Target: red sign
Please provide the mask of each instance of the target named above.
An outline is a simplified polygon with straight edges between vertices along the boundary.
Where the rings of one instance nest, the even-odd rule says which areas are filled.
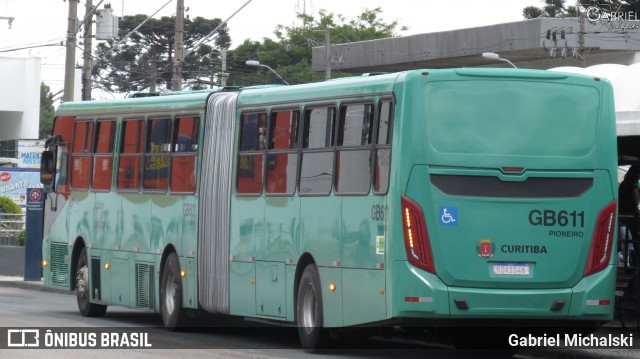
[[[480,240],[476,245],[476,253],[478,257],[483,257],[490,258],[494,256],[495,250],[495,246],[493,242],[489,239],[484,239]]]
[[[36,202],[40,201],[42,198],[42,191],[39,189],[31,189],[28,195],[30,200]]]
[[[10,173],[6,172],[0,174],[0,181],[3,182],[7,182],[12,179]]]

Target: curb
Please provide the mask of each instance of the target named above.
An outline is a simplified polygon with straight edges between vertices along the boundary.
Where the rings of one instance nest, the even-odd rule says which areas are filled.
[[[10,287],[23,289],[40,291],[45,292],[51,292],[70,295],[76,295],[72,291],[54,288],[45,287],[41,281],[0,281],[0,287]]]

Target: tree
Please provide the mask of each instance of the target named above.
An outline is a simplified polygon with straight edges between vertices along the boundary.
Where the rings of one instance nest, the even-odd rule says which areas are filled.
[[[21,207],[14,202],[9,197],[5,196],[0,196],[0,213],[15,214],[19,214],[23,213]],[[0,219],[4,219],[5,217],[0,215]]]
[[[39,137],[41,139],[46,137],[50,135],[52,130],[54,115],[55,110],[53,104],[53,95],[50,91],[50,87],[43,82],[42,81],[40,88],[40,96]]]
[[[533,6],[528,6],[523,9],[523,15],[525,19],[531,19],[541,17],[577,17],[577,10],[575,6],[565,6],[566,0],[544,0],[545,6],[541,8]]]
[[[640,1],[636,0],[600,0],[595,2],[605,10],[620,14],[621,13],[635,13],[636,15],[634,19],[637,19],[637,15],[640,11]],[[592,3],[583,0],[584,6],[585,8]]]
[[[542,9],[534,6],[528,6],[523,9],[523,16],[527,19],[531,19],[541,17],[578,17],[578,9],[574,6],[565,6],[566,0],[544,0],[545,5]],[[637,19],[638,13],[640,13],[640,1],[618,0],[582,0],[578,3],[582,9],[581,11],[584,11],[591,6],[596,5],[607,12],[611,11],[618,14],[623,13],[636,13],[634,19]]]
[[[94,83],[99,87],[108,91],[122,92],[135,91],[149,88],[151,84],[163,84],[167,89],[171,89],[171,81],[173,69],[175,25],[173,17],[163,17],[159,19],[151,19],[121,43],[122,39],[148,17],[140,14],[131,16],[125,16],[120,19],[118,36],[104,43],[99,44],[96,51],[98,60],[92,72]],[[189,86],[195,86],[199,77],[209,76],[220,67],[219,53],[213,49],[228,49],[230,40],[226,26],[222,26],[213,42],[209,40],[209,44],[204,43],[183,60],[183,76]],[[192,20],[184,19],[184,49],[192,49],[193,45],[214,29],[223,21],[219,18],[211,19],[197,17]]]
[[[5,196],[0,196],[0,223],[4,228],[9,230],[9,233],[19,233],[22,227],[22,223],[16,221],[17,217],[10,214],[22,214],[22,208],[14,202],[9,197]],[[1,223],[6,220],[8,222]]]
[[[342,16],[322,10],[318,11],[318,18],[308,14],[297,13],[297,17],[301,24],[293,27],[278,25],[274,31],[277,40],[264,38],[262,42],[246,40],[234,50],[230,52],[230,62],[229,69],[232,74],[229,79],[228,84],[241,85],[269,82],[274,83],[279,83],[268,70],[260,70],[245,65],[246,60],[257,60],[273,68],[290,83],[300,83],[323,80],[323,74],[311,70],[312,54],[312,46],[322,46],[324,42],[324,30],[329,26],[331,36],[330,41],[334,44],[377,39],[398,36],[397,32],[407,30],[407,28],[399,25],[398,21],[386,22],[382,19],[382,9],[378,7],[374,9],[364,9],[362,13],[354,19],[348,19]]]

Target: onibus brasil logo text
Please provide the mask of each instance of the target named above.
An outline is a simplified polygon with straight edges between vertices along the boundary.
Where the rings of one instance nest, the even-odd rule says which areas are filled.
[[[149,341],[148,333],[140,332],[109,332],[83,331],[73,332],[65,328],[64,331],[56,332],[50,329],[45,330],[35,329],[8,329],[8,340],[7,347],[14,348],[151,348],[152,344]]]

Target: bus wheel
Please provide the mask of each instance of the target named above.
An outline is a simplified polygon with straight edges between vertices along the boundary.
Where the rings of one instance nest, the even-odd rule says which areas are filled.
[[[299,336],[302,347],[308,350],[312,350],[322,348],[326,343],[329,338],[323,323],[323,307],[320,280],[317,268],[312,263],[305,268],[299,283],[296,305],[296,318]]]
[[[186,313],[182,306],[182,279],[180,273],[180,267],[178,258],[175,253],[170,253],[166,260],[162,274],[162,281],[160,290],[161,310],[164,326],[172,330],[180,326],[184,320]]]
[[[83,248],[78,259],[78,262],[76,270],[76,294],[79,311],[83,317],[102,317],[106,312],[107,306],[90,302],[90,287],[87,254],[86,248]]]

